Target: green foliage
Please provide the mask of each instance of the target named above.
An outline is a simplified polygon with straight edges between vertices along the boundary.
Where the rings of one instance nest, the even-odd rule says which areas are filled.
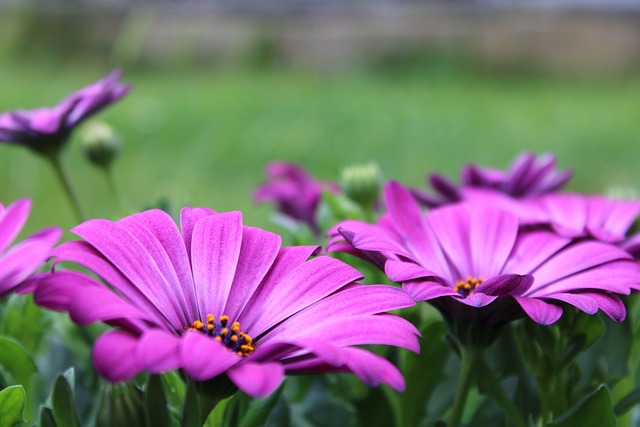
[[[25,406],[25,401],[26,397],[25,392],[22,386],[12,386],[0,391],[0,427],[12,427],[20,424],[25,421],[22,416]]]
[[[614,415],[611,394],[609,390],[606,386],[602,385],[582,400],[560,417],[547,424],[547,427],[564,427],[587,426],[610,427],[615,427],[617,423]]]
[[[80,423],[76,411],[74,399],[74,373],[72,368],[57,377],[54,383],[50,399],[53,416],[57,427],[80,427]]]

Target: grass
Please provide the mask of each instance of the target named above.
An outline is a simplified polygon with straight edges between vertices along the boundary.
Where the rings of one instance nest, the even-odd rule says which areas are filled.
[[[252,205],[251,190],[263,180],[263,166],[273,159],[284,159],[301,163],[320,179],[337,179],[342,168],[356,162],[377,161],[386,177],[421,187],[428,172],[439,172],[455,178],[462,164],[470,162],[502,168],[521,150],[556,152],[561,167],[576,171],[570,189],[598,193],[613,187],[640,187],[640,122],[637,115],[640,92],[640,78],[629,77],[612,80],[533,75],[498,76],[486,73],[425,67],[413,72],[348,72],[331,76],[293,70],[256,71],[172,69],[125,71],[123,80],[136,86],[129,97],[99,116],[113,125],[124,136],[125,146],[115,168],[116,180],[131,208],[138,210],[167,199],[177,208],[186,204],[208,206],[220,211],[241,209],[248,224],[270,228],[270,207]],[[4,144],[0,146],[0,200],[5,204],[19,197],[31,197],[35,204],[26,232],[54,223],[67,229],[75,224],[47,163],[21,148]],[[73,64],[64,67],[30,62],[5,64],[0,69],[0,110],[54,104],[69,92],[100,77],[109,70]],[[89,216],[121,217],[103,176],[85,163],[77,140],[72,141],[65,158]]]

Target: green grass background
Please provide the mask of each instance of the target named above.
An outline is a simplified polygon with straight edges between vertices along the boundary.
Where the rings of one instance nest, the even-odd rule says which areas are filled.
[[[274,67],[259,71],[239,68],[186,67],[125,69],[122,80],[135,86],[130,95],[98,116],[112,124],[124,139],[123,151],[115,167],[116,181],[131,210],[139,210],[166,198],[177,209],[184,205],[207,206],[220,211],[242,210],[247,224],[279,230],[270,220],[271,207],[253,205],[251,191],[262,181],[264,164],[277,158],[301,163],[320,179],[335,180],[346,165],[376,160],[387,178],[420,187],[427,173],[438,172],[456,178],[462,165],[471,162],[503,169],[521,150],[556,153],[560,167],[576,171],[569,189],[593,193],[616,187],[640,188],[640,76],[581,78],[534,73],[498,74],[463,66],[445,66],[436,59],[410,70],[358,69],[333,74]],[[66,64],[31,58],[27,61],[4,61],[0,68],[0,111],[56,104],[64,95],[105,75],[111,68],[73,62]],[[49,225],[59,225],[68,230],[76,223],[48,164],[22,147],[0,143],[0,201],[6,204],[20,197],[33,198],[34,208],[24,233]],[[65,151],[65,160],[89,217],[121,217],[102,174],[85,162],[75,137]]]

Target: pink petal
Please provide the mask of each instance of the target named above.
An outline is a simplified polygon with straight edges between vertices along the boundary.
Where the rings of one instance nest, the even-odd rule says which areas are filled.
[[[368,351],[358,348],[346,348],[342,350],[346,353],[346,366],[368,386],[375,387],[383,383],[388,385],[397,391],[402,392],[405,388],[405,382],[402,375],[395,366],[385,359]]]
[[[362,277],[358,271],[336,259],[324,256],[313,259],[300,265],[288,274],[278,285],[273,287],[269,294],[264,294],[264,299],[256,309],[260,311],[252,323],[247,324],[243,322],[243,326],[248,330],[252,331],[253,335],[258,335],[295,313],[313,304],[344,286]]]
[[[31,207],[31,201],[28,199],[19,199],[13,203],[4,210],[0,209],[0,253],[7,249],[8,247],[19,233],[27,220]]]
[[[232,319],[237,319],[239,314],[249,301],[250,297],[255,291],[271,267],[279,252],[282,240],[280,236],[257,228],[245,227],[243,233],[238,263],[226,306],[222,312]]]
[[[120,293],[130,302],[145,312],[153,321],[157,325],[163,325],[170,329],[175,328],[158,307],[151,301],[149,296],[144,293],[127,278],[88,243],[83,241],[71,241],[66,242],[59,246],[54,250],[54,256],[56,256],[56,264],[61,262],[70,261],[87,268],[99,276]]]
[[[134,357],[138,340],[139,339],[127,333],[120,331],[110,331],[100,336],[94,344],[92,358],[94,367],[99,374],[111,382],[119,382],[127,380],[135,376],[142,370],[138,365],[136,357]]]
[[[205,316],[210,313],[216,316],[222,315],[236,272],[236,267],[238,263],[243,233],[242,216],[239,211],[208,216],[198,221],[194,227],[191,252],[192,267],[199,305],[200,315]]]
[[[254,293],[250,300],[242,311],[238,316],[238,320],[245,331],[251,330],[252,326],[263,310],[264,300],[269,298],[281,285],[281,282],[294,270],[304,263],[310,257],[318,252],[321,248],[314,246],[291,246],[281,248],[268,273]]]
[[[183,238],[189,259],[191,258],[191,243],[194,228],[199,219],[212,215],[216,213],[214,210],[206,208],[198,208],[186,207],[181,210],[180,221]]]
[[[398,233],[406,239],[406,245],[413,256],[421,265],[429,265],[433,263],[437,263],[442,266],[446,265],[446,261],[434,234],[430,228],[427,228],[425,221],[417,203],[409,191],[401,185],[395,182],[389,182],[385,188],[385,198],[390,216],[397,227]]]
[[[171,217],[161,210],[151,210],[132,215],[124,218],[117,223],[138,239],[147,250],[167,283],[168,289],[174,300],[186,317],[184,319],[188,323],[198,318],[196,294],[193,281],[189,259],[184,245],[184,241]]]
[[[537,323],[544,325],[548,325],[557,321],[562,316],[562,309],[558,306],[547,303],[539,299],[517,296],[513,296],[513,297],[531,319]]]
[[[281,383],[284,377],[284,368],[282,364],[277,362],[261,363],[254,363],[246,361],[230,369],[227,373],[228,376],[240,390],[253,397],[265,397],[277,389]]]
[[[144,370],[156,374],[172,371],[180,368],[180,355],[179,351],[180,345],[180,338],[172,334],[159,330],[151,330],[143,334],[139,339],[135,355],[139,366]]]
[[[204,381],[215,377],[223,373],[239,362],[241,358],[228,349],[222,344],[207,336],[198,332],[187,332],[181,337],[179,350],[180,364],[188,376],[197,381]]]
[[[191,323],[192,319],[186,319],[185,313],[175,304],[167,293],[170,287],[145,246],[130,233],[121,226],[110,221],[100,219],[88,220],[71,230],[73,232],[83,238],[112,263],[114,267],[122,273],[158,310],[169,322],[174,329],[178,330]]]

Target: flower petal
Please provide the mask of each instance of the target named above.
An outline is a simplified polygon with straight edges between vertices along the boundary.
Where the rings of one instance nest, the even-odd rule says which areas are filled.
[[[183,239],[172,218],[162,210],[150,210],[142,213],[132,215],[119,220],[118,224],[138,239],[147,250],[167,283],[169,293],[185,315],[184,319],[188,324],[200,315],[196,313],[197,305],[196,294],[189,260]]]
[[[548,325],[557,321],[562,316],[562,309],[558,306],[545,302],[539,299],[519,296],[513,296],[513,297],[523,309],[527,316],[537,323],[544,325]]]
[[[530,288],[534,281],[533,275],[504,274],[492,277],[481,284],[475,289],[474,293],[482,293],[488,295],[498,296],[511,295],[521,295]]]
[[[9,205],[6,209],[2,209],[2,205],[0,205],[0,254],[10,245],[21,230],[27,220],[31,207],[31,201],[28,199],[20,199]]]
[[[205,335],[198,332],[187,332],[181,337],[179,350],[180,364],[188,376],[197,381],[204,381],[215,377],[223,373],[239,362],[242,359],[225,347],[220,343]]]
[[[158,374],[174,370],[180,368],[180,338],[174,335],[161,330],[156,329],[144,333],[139,339],[135,354],[138,364],[142,370],[148,371],[154,374]]]
[[[135,354],[138,338],[122,331],[110,331],[100,336],[94,344],[92,358],[94,367],[99,374],[111,382],[119,382],[127,380],[135,376],[142,370],[138,364]]]
[[[248,302],[250,297],[255,291],[271,267],[279,252],[282,240],[280,236],[257,228],[249,227],[244,227],[238,263],[226,306],[222,312],[232,319],[237,319],[239,314]]]
[[[375,387],[382,383],[386,384],[397,391],[402,392],[405,388],[405,382],[403,376],[395,366],[385,359],[368,351],[358,348],[346,348],[342,350],[346,353],[346,365],[350,371],[360,378],[363,382],[369,386]]]
[[[230,212],[205,217],[198,221],[193,230],[193,238],[191,244],[191,257],[194,282],[198,293],[197,297],[199,305],[201,320],[209,313],[219,316],[223,314],[223,309],[226,304],[238,263],[243,233],[242,216],[240,212]]]
[[[180,221],[182,234],[189,259],[191,259],[191,243],[195,224],[202,218],[212,215],[216,213],[214,210],[206,208],[200,208],[186,207],[181,210]]]
[[[253,397],[265,397],[277,389],[281,383],[284,377],[284,366],[279,362],[257,363],[246,361],[235,366],[227,372],[228,376],[240,390]]]
[[[318,257],[302,264],[289,273],[276,287],[274,286],[269,294],[264,296],[259,312],[252,324],[243,324],[252,336],[257,336],[288,317],[316,302],[346,285],[362,277],[358,271],[336,259],[328,257]]]
[[[171,301],[171,297],[166,296],[170,286],[160,271],[148,250],[139,240],[120,225],[111,221],[100,219],[94,219],[85,222],[75,227],[71,231],[83,238],[107,259],[120,272],[149,300],[168,321],[175,330],[179,330],[190,322],[182,311]]]

